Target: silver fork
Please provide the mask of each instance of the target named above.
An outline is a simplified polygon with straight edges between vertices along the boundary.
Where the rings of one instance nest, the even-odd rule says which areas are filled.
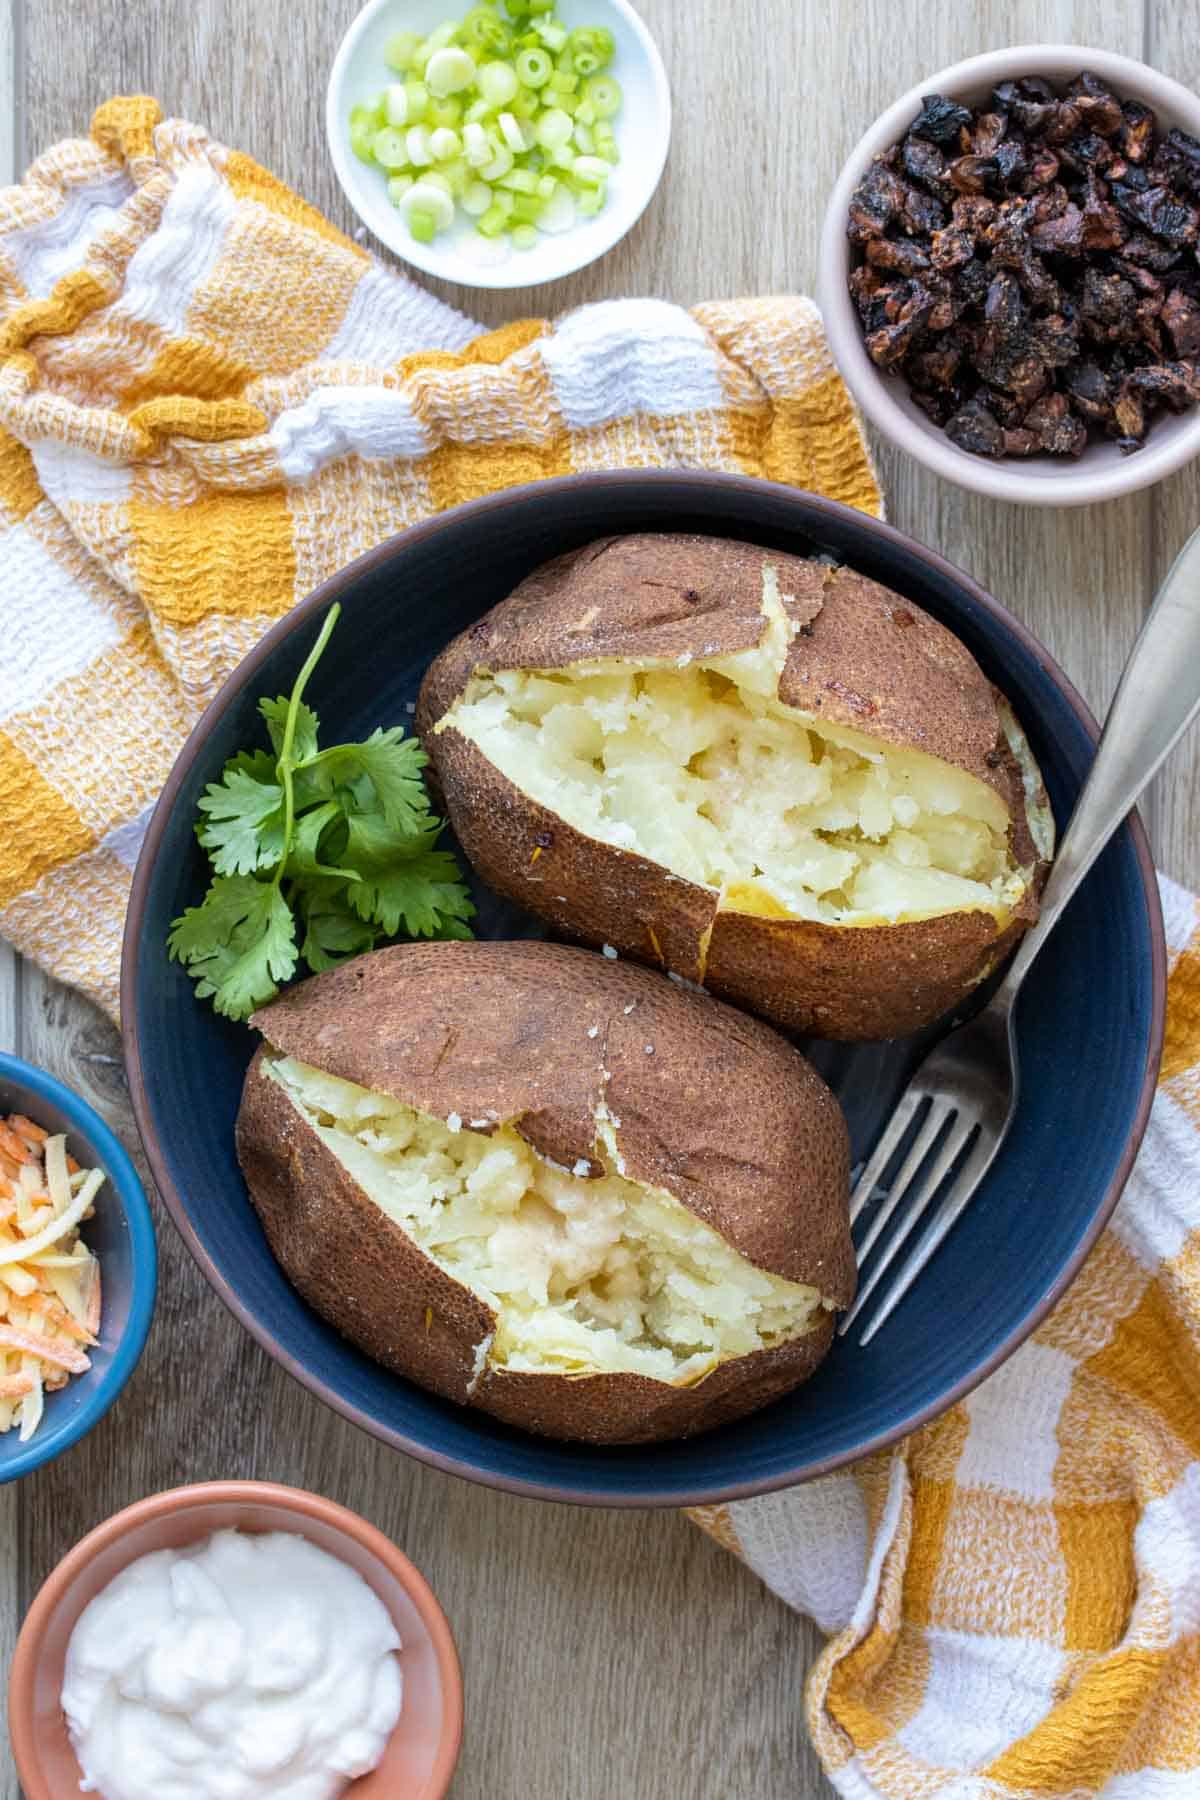
[[[1200,709],[1200,529],[1188,540],[1163,584],[1133,648],[1111,706],[1094,759],[1046,883],[1038,922],[1025,936],[992,1000],[978,1015],[946,1036],[919,1065],[865,1166],[851,1198],[851,1222],[858,1220],[913,1123],[921,1116],[915,1136],[856,1253],[861,1271],[898,1210],[904,1209],[890,1237],[886,1239],[839,1330],[844,1334],[877,1294],[877,1309],[859,1340],[864,1344],[878,1331],[960,1217],[1005,1141],[1019,1098],[1019,1062],[1014,1020],[1016,999],[1031,966],[1085,875]],[[920,1237],[885,1287],[880,1284],[906,1242],[929,1214]]]

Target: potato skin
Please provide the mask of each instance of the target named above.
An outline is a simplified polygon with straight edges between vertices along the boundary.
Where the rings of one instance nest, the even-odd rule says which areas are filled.
[[[852,1299],[856,1274],[848,1221],[849,1144],[840,1107],[803,1056],[768,1028],[706,997],[691,995],[644,969],[560,945],[524,942],[396,945],[304,983],[254,1017],[273,1048],[439,1116],[510,1123],[545,1154],[569,1167],[593,1151],[595,1106],[602,1094],[620,1122],[618,1140],[630,1177],[667,1188],[760,1268],[815,1286],[840,1307]],[[766,1403],[811,1375],[832,1341],[833,1313],[800,1340],[729,1362],[689,1389],[626,1373],[571,1377],[486,1369],[476,1381],[476,1349],[495,1325],[491,1309],[431,1262],[363,1193],[263,1069],[260,1049],[248,1073],[237,1124],[238,1156],[272,1250],[291,1281],[320,1314],[378,1361],[441,1395],[543,1435],[596,1443],[646,1442],[705,1430]]]
[[[853,571],[728,540],[648,535],[605,540],[548,564],[446,648],[426,673],[415,720],[463,851],[491,886],[578,942],[602,944],[676,973],[797,1033],[841,1039],[886,1039],[914,1032],[958,1004],[1011,949],[1034,918],[1044,874],[1031,837],[1021,771],[1003,732],[994,691],[963,644],[917,606]],[[588,837],[523,793],[452,726],[435,730],[479,669],[555,669],[594,659],[652,660],[747,650],[761,639],[763,566],[774,565],[789,614],[799,625],[780,680],[779,699],[823,719],[944,760],[986,782],[1002,796],[1011,817],[1013,855],[1036,870],[1033,885],[1002,932],[984,911],[893,925],[845,927],[719,911],[715,892],[669,874],[658,864]]]

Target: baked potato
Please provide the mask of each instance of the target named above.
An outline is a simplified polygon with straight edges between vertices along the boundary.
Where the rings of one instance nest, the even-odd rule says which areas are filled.
[[[454,1402],[469,1403],[533,1433],[597,1443],[631,1443],[694,1434],[759,1407],[808,1378],[830,1346],[836,1309],[850,1304],[856,1275],[848,1221],[848,1138],[839,1104],[800,1052],[763,1024],[644,969],[567,946],[527,941],[414,944],[383,949],[299,985],[253,1017],[264,1038],[248,1073],[236,1129],[239,1161],[272,1250],[291,1281],[323,1316],[379,1362]]]
[[[575,941],[612,946],[799,1032],[840,1039],[884,1039],[910,1033],[953,1007],[998,964],[1032,920],[1053,844],[1053,822],[1038,771],[1015,716],[959,640],[915,605],[850,569],[704,536],[642,535],[604,540],[541,567],[435,659],[422,686],[416,721],[457,836],[483,879]]]

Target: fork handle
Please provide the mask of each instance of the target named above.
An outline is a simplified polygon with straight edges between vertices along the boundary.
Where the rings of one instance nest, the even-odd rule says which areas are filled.
[[[1031,965],[1085,875],[1200,709],[1200,533],[1197,529],[1183,547],[1161,587],[1130,654],[1111,705],[1093,761],[1043,890],[1038,921],[1026,934],[992,1004],[1009,1010]]]

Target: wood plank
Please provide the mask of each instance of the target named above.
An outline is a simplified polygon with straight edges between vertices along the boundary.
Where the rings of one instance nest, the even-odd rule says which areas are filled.
[[[1175,752],[1155,784],[1149,812],[1156,852],[1166,873],[1194,888],[1200,887],[1200,733],[1196,729]],[[1154,586],[1164,578],[1174,557],[1200,522],[1200,464],[1194,463],[1152,491],[1149,501],[1150,530],[1147,554],[1149,580]],[[1147,58],[1154,66],[1194,90],[1200,61],[1200,18],[1194,8],[1172,6],[1168,0],[1148,0]]]
[[[21,1491],[18,1483],[0,1488],[0,1668],[8,1668],[22,1611],[20,1587],[21,1553]],[[0,187],[16,179],[20,157],[20,114],[15,62],[15,13],[17,0],[0,0]],[[20,989],[19,961],[7,944],[0,940],[0,1050],[18,1052]],[[17,1800],[18,1786],[8,1749],[7,1714],[0,1721],[0,1800]]]
[[[284,1377],[223,1312],[164,1221],[160,1307],[145,1358],[121,1405],[81,1448],[22,1488],[23,1603],[57,1557],[90,1525],[143,1492],[206,1475],[265,1475],[315,1487],[364,1511],[409,1551],[443,1597],[460,1642],[468,1681],[468,1732],[456,1794],[586,1800],[616,1792],[668,1800],[815,1800],[830,1793],[804,1736],[799,1687],[818,1635],[677,1516],[606,1514],[528,1504],[450,1480],[394,1456],[345,1425]],[[1118,0],[976,0],[940,10],[921,0],[861,0],[837,30],[817,0],[758,0],[753,27],[731,25],[727,0],[640,0],[669,64],[677,106],[673,153],[659,197],[632,236],[594,269],[537,293],[447,295],[488,323],[620,292],[652,292],[687,301],[726,293],[809,289],[824,198],[840,162],[868,121],[901,89],[934,68],[992,44],[1070,37],[1138,54],[1142,13]],[[43,0],[26,17],[29,151],[85,128],[90,108],[108,93],[145,91],[257,156],[350,229],[322,144],[320,110],[325,72],[353,0],[150,0],[123,10]],[[959,561],[1030,622],[1097,706],[1105,704],[1147,598],[1147,570],[1160,565],[1197,515],[1194,477],[1180,477],[1156,498],[1072,513],[1022,512],[972,499],[881,452],[893,520]],[[134,1138],[112,1033],[82,1002],[27,971],[21,1047],[93,1095],[130,1145]],[[1157,801],[1153,817],[1175,872],[1196,875],[1195,762],[1186,793],[1179,778]],[[1186,77],[1196,65],[1200,26],[1156,0],[1157,63]]]

